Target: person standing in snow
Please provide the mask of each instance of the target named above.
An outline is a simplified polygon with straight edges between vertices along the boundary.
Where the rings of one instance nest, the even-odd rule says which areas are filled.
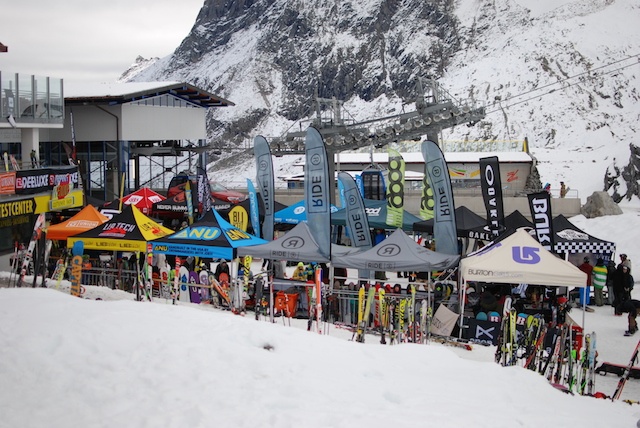
[[[569,189],[566,186],[564,182],[560,182],[561,187],[560,188],[560,197],[564,199]]]
[[[604,303],[603,294],[603,290],[607,282],[607,275],[608,271],[604,264],[604,260],[602,258],[598,258],[596,264],[592,269],[593,275],[594,297],[596,306],[601,307]]]

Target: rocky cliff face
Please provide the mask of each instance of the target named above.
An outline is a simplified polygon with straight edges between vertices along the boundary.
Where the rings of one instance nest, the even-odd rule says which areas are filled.
[[[487,104],[487,118],[473,127],[461,126],[443,132],[442,139],[467,140],[487,139],[508,140],[528,138],[544,181],[558,183],[570,172],[573,189],[583,184],[589,192],[612,188],[612,176],[626,184],[622,197],[638,194],[637,167],[626,166],[637,150],[636,122],[640,116],[638,60],[640,7],[635,0],[561,0],[541,3],[536,0],[403,0],[352,0],[330,1],[308,0],[206,0],[190,33],[171,56],[137,66],[134,75],[125,76],[123,80],[186,80],[235,102],[233,109],[212,109],[209,120],[210,139],[227,145],[249,146],[255,135],[279,136],[305,118],[314,117],[313,100],[317,97],[344,100],[348,112],[363,120],[399,112],[414,96],[417,77],[434,77],[456,97]],[[589,173],[578,177],[570,164],[577,162],[594,163]],[[566,161],[558,158],[558,150],[572,152]],[[605,186],[601,182],[609,166]]]

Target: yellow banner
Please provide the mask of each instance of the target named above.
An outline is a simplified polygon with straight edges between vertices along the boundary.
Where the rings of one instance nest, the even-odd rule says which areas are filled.
[[[84,244],[84,249],[87,250],[121,251],[129,252],[130,251],[135,251],[146,252],[146,241],[139,241],[118,239],[98,238],[84,238],[80,239],[71,237],[67,239],[67,247],[69,248],[73,247],[74,242],[81,240]]]

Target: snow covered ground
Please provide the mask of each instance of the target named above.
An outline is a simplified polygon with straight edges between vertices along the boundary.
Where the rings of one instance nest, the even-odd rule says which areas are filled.
[[[475,345],[471,351],[435,344],[382,346],[376,336],[368,336],[365,345],[351,341],[352,332],[325,326],[323,335],[307,331],[304,320],[292,320],[290,327],[277,318],[275,325],[204,306],[185,304],[171,305],[169,301],[137,302],[132,294],[96,287],[86,287],[85,300],[68,296],[68,283],[58,289],[0,288],[0,427],[204,427],[215,426],[252,427],[404,427],[427,426],[530,427],[547,426],[572,427],[632,427],[640,418],[640,406],[589,397],[567,395],[550,386],[542,376],[518,367],[501,367],[493,362],[494,347]],[[598,361],[627,364],[640,336],[623,337],[627,317],[614,317],[612,308],[605,306],[586,314],[586,330],[598,333]],[[580,216],[571,220],[594,236],[617,242],[618,253],[625,252],[640,267],[640,245],[637,241],[638,208],[628,207],[623,215],[588,220]],[[611,396],[619,379],[612,374],[596,377],[596,390]],[[640,400],[640,380],[629,379],[621,399]],[[573,318],[582,320],[582,310],[572,309]]]

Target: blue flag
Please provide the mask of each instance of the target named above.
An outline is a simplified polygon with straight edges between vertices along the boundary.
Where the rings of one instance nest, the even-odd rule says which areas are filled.
[[[249,196],[250,208],[250,216],[253,229],[254,235],[260,237],[259,207],[257,197],[257,193],[252,181],[247,177],[247,187]]]

